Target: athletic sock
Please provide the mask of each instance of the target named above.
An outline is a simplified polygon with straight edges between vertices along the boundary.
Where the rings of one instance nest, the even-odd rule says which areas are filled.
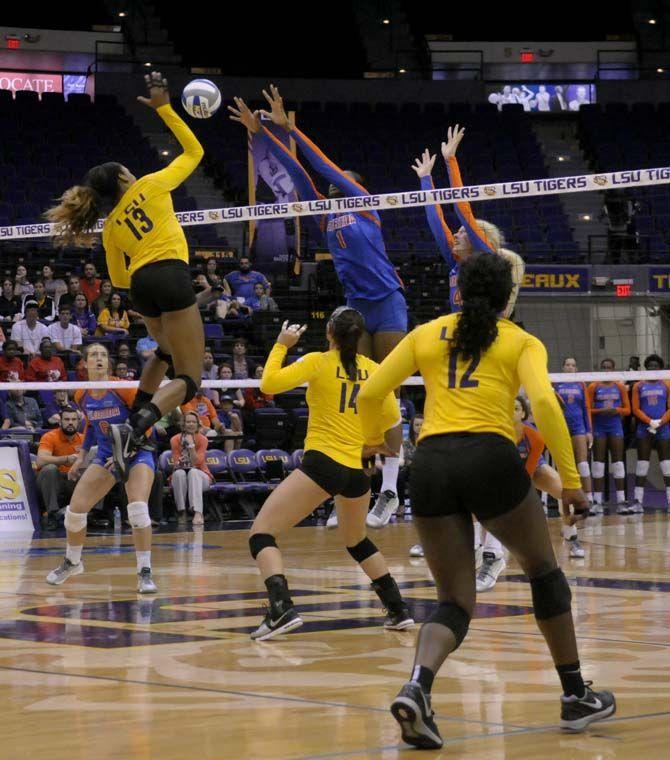
[[[563,538],[569,541],[577,539],[577,529],[573,524],[572,526],[564,525],[561,530]]]
[[[616,493],[616,499],[618,504],[622,504],[626,501],[625,492],[626,491],[621,491],[617,490]]]
[[[430,669],[420,665],[416,665],[413,670],[411,680],[418,683],[421,687],[423,692],[430,695],[435,675]]]
[[[642,504],[644,496],[644,486],[640,487],[636,486],[634,489],[634,500],[639,503]]]
[[[586,690],[580,668],[579,660],[574,663],[570,664],[555,666],[560,679],[565,696],[575,696],[579,698],[583,698]]]
[[[602,505],[603,501],[602,502],[603,497],[602,492],[595,492],[594,490],[593,495],[593,502],[597,505]]]
[[[142,552],[138,550],[136,553],[137,567],[137,571],[140,572],[144,567],[151,569],[151,550]]]
[[[390,457],[386,456],[382,469],[383,481],[380,490],[380,494],[390,490],[397,495],[397,483],[399,467],[399,457]]]
[[[78,564],[81,560],[83,545],[73,546],[67,543],[66,550],[66,558],[74,565]]]

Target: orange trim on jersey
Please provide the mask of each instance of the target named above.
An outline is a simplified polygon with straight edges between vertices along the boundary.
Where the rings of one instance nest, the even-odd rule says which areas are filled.
[[[322,160],[326,163],[335,171],[345,178],[347,181],[352,183],[365,193],[369,194],[368,190],[351,177],[350,177],[330,159],[303,133],[295,126],[291,131],[296,133],[307,143],[313,151],[319,155]]]
[[[483,243],[491,249],[495,248],[478,224],[472,212],[471,205],[466,201],[462,201],[457,203],[458,208],[470,226],[472,231],[480,240]],[[450,183],[452,187],[463,187],[464,185],[461,175],[459,166],[456,157],[448,158],[448,169],[450,177]]]
[[[374,223],[381,228],[381,222],[372,212],[364,211],[356,211],[353,212],[365,217]]]
[[[536,429],[524,424],[522,437],[526,437],[530,444],[530,450],[527,458],[525,462],[525,467],[528,474],[532,477],[538,465],[539,460],[546,447],[544,440],[541,435]]]

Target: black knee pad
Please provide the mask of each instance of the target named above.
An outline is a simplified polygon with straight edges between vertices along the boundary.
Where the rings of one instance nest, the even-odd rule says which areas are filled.
[[[180,374],[173,379],[179,379],[185,382],[186,386],[186,390],[185,397],[181,403],[186,403],[195,397],[199,388],[199,384],[194,381],[190,376],[184,374]]]
[[[544,620],[552,618],[570,611],[572,594],[566,578],[561,568],[555,568],[548,573],[530,579],[534,612],[536,620]]]
[[[357,563],[361,563],[379,551],[376,545],[367,537],[353,547],[347,547],[348,552]]]
[[[165,353],[159,346],[155,351],[156,357],[167,364],[169,368],[173,366],[173,360],[171,354]]]
[[[433,623],[442,625],[450,629],[456,640],[456,648],[458,648],[466,637],[469,627],[471,617],[465,610],[458,605],[452,602],[441,602],[431,615],[427,618],[426,623]]]
[[[254,560],[255,560],[260,552],[267,547],[277,547],[276,539],[270,534],[257,533],[250,536],[249,543],[250,552]]]

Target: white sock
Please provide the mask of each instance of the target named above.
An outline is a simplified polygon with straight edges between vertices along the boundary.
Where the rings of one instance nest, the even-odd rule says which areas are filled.
[[[593,502],[598,505],[602,505],[602,492],[593,492]]]
[[[151,551],[142,552],[137,550],[136,554],[137,562],[137,571],[139,572],[146,567],[151,569]]]
[[[479,522],[474,522],[474,546],[476,550],[481,544],[481,526]]]
[[[625,491],[621,491],[617,490],[616,493],[616,499],[618,504],[624,503],[626,499],[625,498]]]
[[[669,506],[670,504],[670,487],[666,488],[666,499]]]
[[[641,504],[643,502],[644,494],[644,486],[640,487],[636,486],[634,489],[634,497],[635,501]]]
[[[573,524],[572,526],[568,525],[563,525],[561,529],[562,535],[565,540],[572,540],[576,539],[577,535],[577,529]]]
[[[81,560],[83,545],[77,546],[72,546],[68,543],[66,546],[66,558],[73,564],[78,564]]]
[[[484,552],[490,552],[494,554],[497,560],[504,557],[504,550],[502,545],[500,541],[488,531],[484,546]]]
[[[383,480],[380,492],[391,491],[395,494],[397,494],[397,482],[399,467],[399,457],[385,457],[385,461],[382,468]]]

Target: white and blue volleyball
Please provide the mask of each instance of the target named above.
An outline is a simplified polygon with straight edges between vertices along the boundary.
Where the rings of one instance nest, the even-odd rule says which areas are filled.
[[[202,119],[209,118],[218,110],[221,104],[221,95],[217,86],[209,80],[205,79],[196,79],[187,84],[182,93],[182,105],[188,114],[194,118]]]

